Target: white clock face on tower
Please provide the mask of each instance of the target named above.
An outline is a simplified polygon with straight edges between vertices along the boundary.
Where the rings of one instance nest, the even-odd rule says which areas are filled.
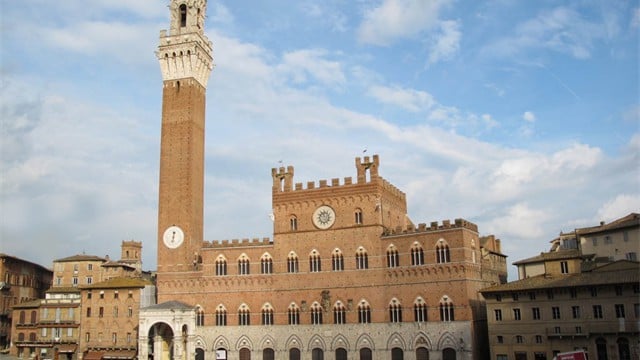
[[[171,249],[174,249],[178,247],[183,243],[184,239],[184,233],[180,227],[176,226],[169,226],[165,231],[163,235],[163,241],[166,246]]]
[[[334,210],[328,206],[324,205],[319,207],[314,211],[312,219],[315,226],[321,229],[327,229],[331,227],[334,223],[336,218]]]

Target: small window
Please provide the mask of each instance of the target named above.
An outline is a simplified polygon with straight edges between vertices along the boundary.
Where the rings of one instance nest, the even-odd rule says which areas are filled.
[[[581,316],[581,311],[580,306],[572,306],[572,315],[574,319],[579,319]]]
[[[498,335],[496,341],[497,343],[502,344],[504,341],[503,336]]]
[[[558,307],[552,307],[552,318],[555,319],[560,319],[560,308]]]
[[[290,219],[290,230],[292,231],[296,231],[298,228],[297,222],[297,218],[294,216],[293,215]]]
[[[593,305],[593,318],[596,319],[602,319],[603,317],[602,309],[601,305]]]
[[[494,309],[495,316],[495,320],[498,321],[502,321],[502,313],[501,309],[496,309],[495,311]]]
[[[616,319],[617,318],[625,318],[625,315],[624,304],[615,304]]]
[[[519,308],[515,308],[517,309],[513,309],[514,319],[515,320],[521,320],[521,313]]]
[[[568,274],[569,272],[568,266],[568,262],[566,261],[561,261],[560,263],[561,269],[561,273],[564,274]]]
[[[532,316],[533,320],[540,320],[541,318],[540,312],[540,308],[536,307],[535,307],[533,308],[532,309]]]
[[[540,335],[536,335],[535,338],[535,342],[538,343],[543,343],[543,337]]]
[[[359,224],[357,225],[363,224],[363,215],[361,210],[359,209],[355,211],[355,224]]]
[[[187,21],[187,7],[185,4],[181,4],[179,8],[180,16],[180,27],[186,27]]]
[[[524,340],[523,336],[519,335],[517,335],[516,338],[516,343],[521,344],[525,341]]]

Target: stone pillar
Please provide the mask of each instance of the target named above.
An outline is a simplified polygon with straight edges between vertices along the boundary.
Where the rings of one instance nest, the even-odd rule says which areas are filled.
[[[140,336],[138,340],[138,359],[141,360],[147,360],[148,358],[148,337],[146,336]]]

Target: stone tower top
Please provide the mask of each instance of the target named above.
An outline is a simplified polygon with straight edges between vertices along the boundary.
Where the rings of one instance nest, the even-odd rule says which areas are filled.
[[[204,23],[206,8],[206,0],[171,0],[169,7],[171,16],[169,33],[165,30],[160,31],[160,43],[156,54],[160,64],[162,75],[164,81],[176,80],[193,78],[201,85],[206,88],[210,73],[213,68],[212,45],[204,33]]]

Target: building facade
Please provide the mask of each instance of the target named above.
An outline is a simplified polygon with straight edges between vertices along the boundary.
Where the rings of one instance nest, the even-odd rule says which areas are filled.
[[[29,261],[5,254],[0,253],[0,292],[0,349],[5,349],[9,347],[11,342],[12,313],[14,306],[37,299],[44,298],[46,290],[50,287],[52,271],[42,266]]]
[[[80,291],[81,295],[80,323],[82,332],[79,337],[79,345],[78,358],[86,360],[113,359],[135,359],[137,352],[139,308],[155,305],[155,286],[149,281],[141,278],[121,277],[114,277],[102,282],[89,285],[82,286]]]
[[[557,353],[583,349],[587,351],[591,359],[604,360],[609,359],[624,360],[639,359],[640,353],[640,263],[629,258],[640,248],[640,222],[637,214],[633,213],[609,223],[563,233],[551,242],[551,250],[514,263],[518,268],[519,280],[481,290],[486,300],[491,358],[498,360],[552,359]]]
[[[104,359],[113,358],[125,359],[128,353],[132,360],[137,352],[137,342],[138,308],[155,304],[155,288],[151,274],[141,270],[141,259],[142,243],[135,241],[121,241],[121,258],[118,262],[110,260],[109,256],[101,257],[92,255],[80,254],[54,260],[53,265],[54,272],[49,271],[45,283],[50,287],[46,294],[38,299],[14,305],[13,310],[13,325],[9,330],[12,339],[9,354],[23,358],[60,359],[71,360],[82,359],[83,355],[95,350],[92,354],[95,359],[99,359],[96,354],[104,355]],[[95,304],[97,313],[92,317],[87,316]],[[117,328],[116,343],[111,343],[113,332]],[[94,288],[97,293],[95,303],[90,298]],[[124,294],[121,299],[114,294]],[[96,326],[100,327],[101,331],[96,331]],[[108,293],[106,300],[104,292]]]
[[[491,358],[497,360],[539,360],[552,359],[557,353],[578,350],[586,350],[590,359],[604,360],[609,359],[624,360],[639,359],[640,329],[640,263],[622,260],[582,272],[569,274],[550,274],[532,277],[485,289],[481,291],[486,299]]]
[[[273,239],[203,241],[204,133],[205,94],[212,63],[211,44],[204,34],[205,0],[171,0],[170,5],[170,30],[161,32],[157,55],[163,75],[163,95],[159,185],[157,305],[141,310],[139,358],[168,359],[280,359],[321,358],[458,359],[481,359],[487,354],[486,311],[479,289],[506,281],[506,262],[498,239],[491,236],[481,237],[476,225],[463,219],[414,224],[407,215],[406,195],[379,174],[380,159],[377,155],[355,159],[356,176],[296,184],[293,165],[272,170]]]
[[[56,359],[75,360],[80,326],[80,292],[78,288],[72,287],[53,287],[48,290],[44,299],[40,299],[18,305],[13,310],[14,321],[12,327],[12,345],[10,351],[12,355],[22,358]]]

